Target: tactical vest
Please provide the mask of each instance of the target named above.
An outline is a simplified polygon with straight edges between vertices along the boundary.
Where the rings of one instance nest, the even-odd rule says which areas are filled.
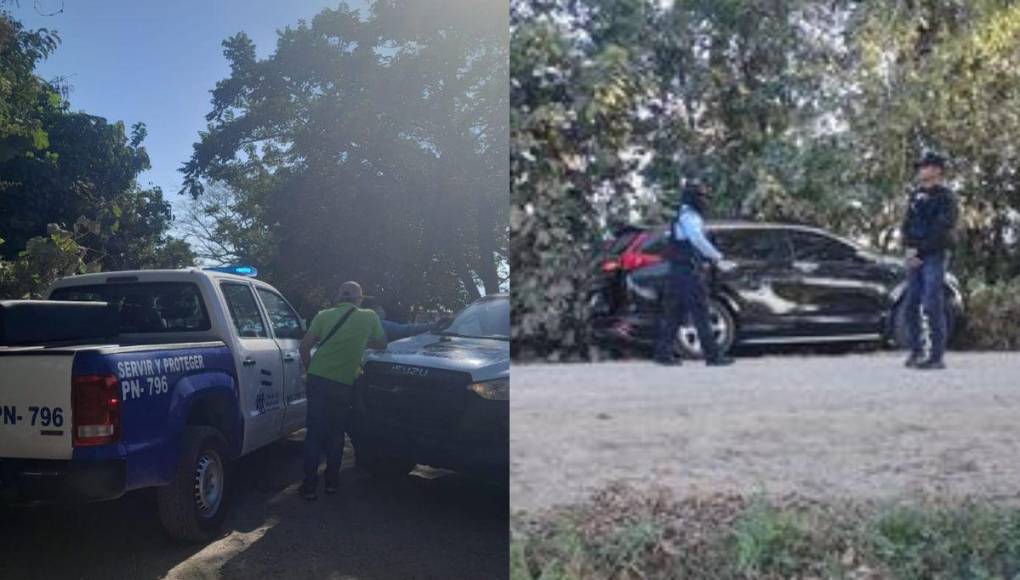
[[[681,240],[676,237],[676,228],[682,212],[683,203],[678,208],[674,219],[669,228],[667,251],[665,257],[671,262],[680,266],[687,266],[693,268],[697,268],[704,259],[689,240]]]

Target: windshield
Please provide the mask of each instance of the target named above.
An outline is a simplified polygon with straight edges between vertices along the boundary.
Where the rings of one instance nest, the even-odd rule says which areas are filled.
[[[509,314],[509,300],[503,296],[498,298],[486,298],[475,302],[460,313],[446,329],[439,333],[443,335],[476,338],[487,338],[509,340],[510,319]]]

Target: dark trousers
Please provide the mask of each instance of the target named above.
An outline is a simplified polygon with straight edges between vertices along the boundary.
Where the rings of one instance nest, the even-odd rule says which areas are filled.
[[[717,360],[720,356],[718,345],[711,329],[709,315],[708,290],[700,269],[694,264],[672,262],[670,266],[663,297],[663,313],[659,323],[659,334],[656,347],[656,359],[673,359],[673,347],[680,324],[689,318],[694,325],[706,360]]]
[[[905,297],[906,318],[910,347],[913,355],[920,357],[923,353],[923,335],[920,311],[923,307],[929,323],[931,345],[930,360],[941,361],[945,350],[947,326],[944,291],[946,264],[945,255],[941,253],[924,257],[921,267],[908,270],[908,284]]]
[[[314,375],[309,374],[306,381],[307,403],[307,413],[304,458],[305,483],[314,486],[318,480],[318,469],[322,455],[326,457],[326,482],[335,482],[340,470],[345,440],[345,428],[349,412],[352,387]]]

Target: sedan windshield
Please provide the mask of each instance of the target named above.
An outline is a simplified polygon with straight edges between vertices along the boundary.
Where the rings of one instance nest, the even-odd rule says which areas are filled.
[[[458,315],[449,326],[438,334],[442,335],[472,338],[485,338],[505,340],[509,340],[509,300],[505,297],[494,297],[492,298],[484,298],[470,305]]]

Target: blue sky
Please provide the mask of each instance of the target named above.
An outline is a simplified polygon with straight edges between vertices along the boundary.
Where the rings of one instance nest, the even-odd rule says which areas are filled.
[[[276,30],[309,19],[324,8],[340,5],[337,0],[23,0],[12,11],[28,28],[47,28],[58,32],[62,40],[60,48],[37,69],[42,78],[63,77],[70,88],[71,108],[130,125],[143,121],[149,130],[145,144],[153,168],[140,177],[141,185],[159,185],[177,209],[181,206],[179,166],[188,159],[199,132],[205,128],[204,116],[211,108],[209,91],[230,72],[219,44],[229,36],[244,30],[254,41],[261,58],[275,50]],[[365,6],[362,0],[348,0],[349,6]]]

